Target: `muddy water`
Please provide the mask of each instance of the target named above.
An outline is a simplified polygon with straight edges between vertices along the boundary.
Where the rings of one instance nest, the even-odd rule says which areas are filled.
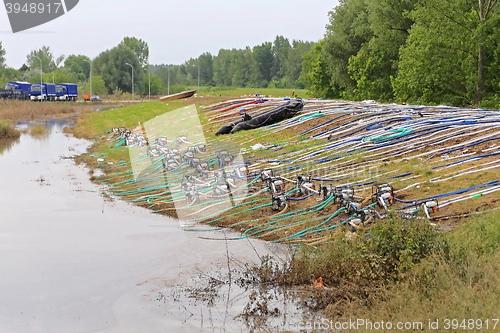
[[[103,189],[89,181],[88,170],[75,164],[71,157],[84,152],[90,143],[63,134],[64,123],[52,123],[49,135],[36,138],[25,134],[16,142],[0,142],[0,332],[162,332],[247,331],[247,326],[234,318],[244,306],[243,301],[228,310],[228,303],[220,304],[226,308],[219,309],[216,303],[192,303],[192,298],[185,295],[175,297],[175,290],[193,279],[194,275],[208,276],[228,267],[227,253],[231,259],[230,269],[258,260],[258,256],[281,251],[258,241],[242,240],[227,242],[202,239],[199,236],[221,238],[222,231],[195,233],[180,230],[179,223],[170,218],[152,215],[147,211],[120,201],[105,200],[100,194]],[[185,310],[197,308],[195,317]],[[226,313],[226,316],[208,316],[212,313]]]

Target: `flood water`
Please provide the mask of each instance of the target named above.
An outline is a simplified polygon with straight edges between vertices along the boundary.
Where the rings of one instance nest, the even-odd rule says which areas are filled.
[[[229,310],[227,301],[220,305],[226,308],[219,309],[217,304],[188,303],[186,295],[179,296],[178,288],[193,280],[194,275],[208,276],[228,267],[227,252],[235,266],[258,261],[258,255],[275,254],[281,251],[255,239],[228,242],[220,241],[207,240],[200,237],[220,237],[226,231],[214,231],[201,233],[181,231],[178,222],[168,217],[153,215],[148,211],[117,200],[104,199],[100,194],[104,189],[90,182],[88,171],[70,158],[84,152],[89,145],[88,141],[76,139],[63,133],[64,123],[52,123],[49,135],[37,138],[24,133],[18,141],[0,143],[0,332],[216,332],[220,331],[235,332],[248,330],[247,325],[233,318],[244,308],[244,297],[239,298],[240,302],[233,301]]]

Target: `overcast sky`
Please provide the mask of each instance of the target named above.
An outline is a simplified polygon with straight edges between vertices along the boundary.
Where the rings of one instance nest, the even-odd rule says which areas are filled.
[[[94,58],[101,52],[114,47],[126,36],[144,39],[150,47],[150,64],[180,64],[205,52],[209,52],[216,56],[219,49],[243,48],[255,46],[267,41],[272,42],[277,35],[282,35],[290,40],[318,41],[324,36],[325,27],[328,22],[328,12],[338,4],[338,0],[255,0],[251,1],[223,0],[208,1],[204,0],[80,0],[77,6],[63,16],[45,24],[13,35],[5,8],[0,6],[0,40],[6,52],[7,66],[19,69],[25,61],[28,53],[45,45],[50,47],[55,57],[60,55],[81,54]]]

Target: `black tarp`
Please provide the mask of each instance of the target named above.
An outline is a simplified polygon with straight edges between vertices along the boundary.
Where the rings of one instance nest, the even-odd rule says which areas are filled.
[[[218,135],[233,133],[242,130],[247,130],[275,123],[292,117],[303,109],[305,103],[301,98],[296,98],[285,103],[275,108],[254,116],[252,117],[245,113],[240,121],[230,123],[221,127],[215,134]]]

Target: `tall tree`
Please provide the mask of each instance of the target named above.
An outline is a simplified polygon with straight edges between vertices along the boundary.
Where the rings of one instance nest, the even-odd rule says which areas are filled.
[[[94,95],[102,95],[108,93],[109,93],[109,91],[104,81],[100,76],[96,75],[92,77],[92,91]],[[85,92],[90,92],[90,81],[87,81],[86,85],[85,86]]]
[[[3,88],[7,83],[11,81],[15,81],[20,79],[20,73],[16,70],[15,69],[7,67],[1,70],[0,71],[0,88]]]
[[[302,70],[300,80],[305,83],[309,91],[314,97],[321,98],[337,98],[341,97],[341,87],[337,84],[332,84],[333,81],[323,54],[322,49],[326,41],[324,40],[314,44],[311,50],[304,55],[304,60],[302,64]]]
[[[499,47],[498,28],[500,21],[500,16],[496,0],[422,0],[409,16],[415,21],[407,45],[401,51],[398,77],[392,82],[397,98],[401,101],[428,103],[443,103],[459,105],[480,104],[486,94],[490,95],[498,92],[498,60],[497,56]]]
[[[488,45],[490,35],[487,31],[494,27],[498,27],[498,11],[492,20],[490,15],[497,4],[499,0],[479,0],[476,2],[472,0],[471,3],[478,21],[476,29],[477,33],[477,41],[478,67],[477,88],[475,92],[476,100],[476,104],[479,104],[483,98],[485,87],[485,75],[486,59],[485,55]],[[490,26],[492,22],[494,26]]]
[[[302,70],[302,66],[304,59],[304,55],[311,50],[313,43],[293,40],[292,43],[292,48],[288,52],[287,58],[285,61],[283,68],[284,77],[283,78],[284,83],[284,87],[289,88],[305,88],[304,84],[299,80]]]
[[[142,91],[144,86],[144,72],[135,53],[130,48],[123,44],[120,44],[113,49],[104,51],[95,58],[93,62],[93,71],[95,71],[95,75],[101,76],[105,83],[109,93],[115,90],[117,87],[123,91],[130,92],[132,91],[132,74],[131,67],[125,64],[128,63],[133,66],[134,74],[134,90],[138,92]]]
[[[52,68],[55,61],[54,57],[48,46],[44,46],[40,49],[36,50],[32,50],[27,56],[26,64],[33,69],[40,69],[40,58],[42,62],[42,68],[44,71],[48,71]]]
[[[349,59],[357,54],[363,45],[373,37],[373,32],[368,19],[369,14],[366,0],[340,0],[338,5],[334,10],[329,13],[330,20],[325,37],[325,42],[322,48],[323,56],[328,66],[332,82],[331,86],[339,86],[350,95],[357,85],[348,71]]]
[[[389,100],[393,99],[393,91],[391,82],[391,78],[397,75],[400,47],[404,45],[408,37],[413,21],[406,15],[413,10],[418,0],[367,0],[368,21],[370,28],[373,32],[373,36],[365,43],[361,47],[357,54],[350,57],[349,62],[348,70],[351,77],[355,82],[355,88],[350,97],[357,99],[374,99]]]
[[[85,81],[89,79],[90,73],[90,64],[86,61],[91,61],[87,56],[81,55],[70,55],[65,59],[64,67],[77,75],[78,81]]]
[[[215,84],[221,86],[231,86],[233,77],[236,69],[235,62],[236,56],[238,52],[236,49],[228,50],[224,49],[220,49],[217,56],[213,58],[214,78]]]
[[[253,64],[251,78],[251,82],[252,86],[257,87],[267,87],[272,78],[272,68],[274,63],[274,59],[272,51],[272,43],[266,42],[258,46],[253,47]]]
[[[156,75],[155,74],[151,74],[151,79],[150,83],[151,93],[152,95],[156,95],[166,93],[166,88],[163,84],[162,80]],[[145,91],[147,95],[149,92],[149,84],[145,82]]]
[[[141,66],[146,69],[149,62],[149,47],[147,43],[141,39],[140,39],[133,37],[125,37],[121,43],[122,44],[130,48],[136,55],[138,59]]]
[[[285,66],[291,47],[290,43],[288,39],[282,36],[276,36],[272,47],[272,51],[274,58],[274,64],[271,76],[278,80],[284,77],[286,72]]]
[[[78,83],[77,76],[76,74],[69,71],[65,69],[58,68],[51,72],[44,72],[43,78],[43,82],[48,83],[52,83],[54,80],[54,83]],[[33,83],[40,83],[40,74],[37,70],[29,79],[28,82]]]
[[[244,50],[239,50],[235,56],[235,69],[234,74],[232,80],[232,85],[238,87],[245,87],[250,83],[251,69],[253,66],[253,59],[252,50],[248,47]]]
[[[198,57],[198,63],[200,67],[200,77],[202,82],[206,85],[210,86],[214,85],[213,78],[214,78],[213,67],[213,58],[211,54],[209,53],[205,53]]]

